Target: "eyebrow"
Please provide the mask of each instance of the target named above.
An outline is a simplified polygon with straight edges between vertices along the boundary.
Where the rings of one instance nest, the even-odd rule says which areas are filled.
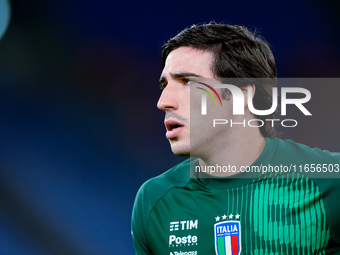
[[[173,79],[177,79],[187,77],[201,77],[203,76],[194,73],[186,72],[182,72],[178,73],[170,73],[170,75]],[[168,80],[163,76],[162,76],[159,81],[160,84],[162,84]]]

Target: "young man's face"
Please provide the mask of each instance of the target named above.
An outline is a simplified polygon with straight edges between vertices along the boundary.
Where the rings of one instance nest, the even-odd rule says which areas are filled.
[[[212,53],[205,51],[197,50],[190,47],[180,47],[169,54],[166,60],[164,69],[161,75],[161,84],[165,87],[158,101],[157,107],[165,112],[165,124],[167,131],[166,136],[170,142],[173,153],[180,156],[190,156],[190,88],[191,82],[187,82],[189,77],[195,77],[213,78],[213,75],[211,71]]]

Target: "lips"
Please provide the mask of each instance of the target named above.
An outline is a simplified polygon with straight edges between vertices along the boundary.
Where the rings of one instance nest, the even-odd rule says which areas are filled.
[[[179,122],[178,122],[174,120],[168,120],[164,122],[167,130],[166,137],[169,139],[176,137],[180,132],[183,129],[184,125]]]

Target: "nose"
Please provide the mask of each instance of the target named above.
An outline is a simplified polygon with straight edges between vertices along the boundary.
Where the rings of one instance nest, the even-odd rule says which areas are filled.
[[[175,85],[168,84],[163,90],[161,95],[158,101],[157,106],[160,110],[167,111],[173,109],[173,110],[177,110],[178,108],[178,92]]]

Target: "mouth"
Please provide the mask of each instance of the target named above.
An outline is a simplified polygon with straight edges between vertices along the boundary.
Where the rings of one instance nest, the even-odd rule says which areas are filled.
[[[167,130],[166,137],[169,139],[176,137],[180,132],[183,129],[184,125],[174,120],[168,120],[164,122]]]

